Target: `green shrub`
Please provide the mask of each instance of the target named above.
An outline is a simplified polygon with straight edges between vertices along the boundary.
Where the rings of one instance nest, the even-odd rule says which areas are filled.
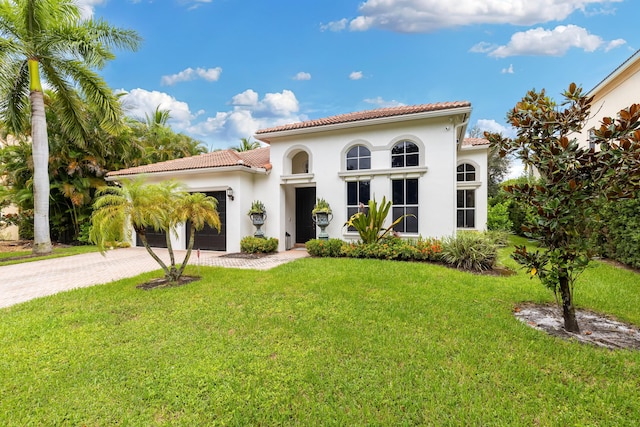
[[[354,258],[371,258],[391,260],[416,261],[435,261],[439,260],[441,249],[441,245],[439,240],[431,238],[420,238],[416,240],[406,240],[395,237],[390,237],[381,240],[376,243],[355,242],[346,244],[342,248],[342,252],[344,256]]]
[[[496,203],[488,208],[487,227],[489,230],[493,230],[510,231],[513,229],[513,223],[510,219],[509,214],[509,208],[512,202],[509,200],[503,201],[505,202]]]
[[[317,239],[310,240],[306,244],[306,248],[308,252],[311,256],[318,257],[338,257],[342,256],[342,248],[346,243],[340,239],[332,238],[327,240]]]
[[[241,248],[241,252],[248,253],[272,253],[277,251],[278,245],[278,239],[274,238],[260,238],[252,236],[247,236],[242,239],[240,244]]]
[[[601,226],[592,233],[590,241],[596,253],[606,257],[611,258],[633,267],[640,268],[640,203],[640,192],[635,199],[617,201],[608,203],[599,209],[601,220]]]
[[[512,234],[508,231],[500,230],[490,230],[485,232],[485,235],[491,240],[499,247],[506,247],[509,243],[509,236]]]
[[[472,232],[458,232],[456,236],[445,238],[442,244],[442,258],[444,262],[464,270],[481,271],[492,269],[497,258],[497,246],[485,233]]]

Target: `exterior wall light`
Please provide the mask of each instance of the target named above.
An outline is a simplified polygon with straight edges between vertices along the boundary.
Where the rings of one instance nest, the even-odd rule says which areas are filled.
[[[228,187],[226,191],[226,196],[227,194],[228,199],[233,201],[234,199],[233,189],[230,187]]]

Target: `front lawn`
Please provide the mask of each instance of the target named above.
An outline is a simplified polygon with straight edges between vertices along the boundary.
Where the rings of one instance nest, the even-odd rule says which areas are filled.
[[[37,256],[33,256],[32,250],[5,251],[0,248],[0,266],[23,263],[47,259],[69,256],[98,251],[96,246],[83,245],[79,246],[66,246],[54,247],[52,253],[48,255]]]
[[[203,280],[180,287],[141,291],[134,286],[158,273],[56,295],[0,310],[0,425],[116,425],[139,426],[170,425],[482,425],[631,425],[640,418],[640,351],[606,350],[550,337],[514,319],[513,308],[522,301],[552,301],[552,294],[522,273],[509,277],[479,276],[435,265],[361,259],[302,259],[266,272],[217,268],[199,268]],[[604,312],[640,326],[640,282],[638,274],[597,263],[582,276],[576,299],[578,306]]]

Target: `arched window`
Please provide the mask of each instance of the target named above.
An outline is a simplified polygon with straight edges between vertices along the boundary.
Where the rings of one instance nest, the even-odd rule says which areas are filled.
[[[292,174],[305,174],[309,172],[309,157],[308,153],[304,151],[301,151],[295,154],[291,160],[291,164]]]
[[[476,171],[474,166],[470,164],[465,163],[461,164],[457,167],[457,182],[461,182],[476,181]]]
[[[371,154],[369,149],[363,146],[354,146],[347,152],[346,159],[346,170],[356,170],[371,169]]]
[[[419,149],[417,145],[410,141],[401,141],[392,148],[391,155],[392,168],[398,168],[415,166],[419,166]]]

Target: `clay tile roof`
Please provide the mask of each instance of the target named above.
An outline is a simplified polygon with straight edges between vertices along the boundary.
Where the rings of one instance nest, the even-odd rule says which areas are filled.
[[[106,176],[111,177],[127,175],[144,174],[149,174],[163,172],[224,167],[233,166],[243,166],[247,168],[260,168],[271,169],[270,158],[270,147],[264,147],[244,152],[237,152],[233,150],[226,150],[214,152],[162,162],[109,172]]]
[[[463,141],[462,146],[476,146],[489,145],[490,143],[487,139],[481,138],[465,138]]]
[[[467,107],[471,106],[470,102],[466,101],[425,104],[410,106],[403,106],[377,109],[350,113],[332,116],[330,117],[306,121],[263,129],[256,131],[257,135],[261,134],[322,126],[367,120],[388,117],[405,115],[450,109]]]

